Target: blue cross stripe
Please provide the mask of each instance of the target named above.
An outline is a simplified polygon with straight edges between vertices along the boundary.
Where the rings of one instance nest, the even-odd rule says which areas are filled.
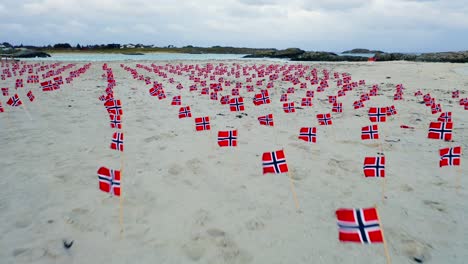
[[[291,105],[293,104],[289,104],[285,107],[285,111],[286,110],[289,112],[293,110],[294,108],[295,107]]]
[[[235,106],[236,107],[236,111],[240,111],[240,106],[243,106],[243,103],[239,102],[238,98],[236,98],[235,101],[235,103],[231,104],[231,106]]]
[[[383,169],[381,170],[385,169],[385,166],[380,163],[381,158],[380,157],[376,157],[376,161],[375,164],[371,165],[364,165],[364,169],[371,169],[375,170],[375,173],[376,177],[380,177],[380,170]]]
[[[355,209],[356,223],[352,224],[342,224],[338,223],[339,228],[341,229],[350,230],[354,230],[358,232],[360,236],[363,243],[369,243],[371,242],[368,237],[368,234],[367,229],[374,229],[380,225],[377,223],[369,224],[365,224],[363,220],[364,219],[364,215],[362,210],[360,209]]]
[[[446,129],[446,123],[441,122],[443,123],[441,123],[441,127],[440,129],[434,128],[429,128],[429,132],[432,132],[440,134],[440,137],[443,138],[445,137],[445,133],[450,133],[451,131],[451,129]]]
[[[369,127],[369,131],[364,131],[361,133],[365,134],[369,134],[372,139],[374,139],[374,135],[378,134],[378,130],[373,130],[373,126],[369,126],[368,129]]]
[[[385,116],[385,114],[381,113],[381,109],[379,108],[377,108],[377,113],[369,113],[369,117],[377,117],[377,121],[380,121],[380,117],[383,116]]]
[[[20,104],[19,103],[20,99],[16,97],[12,97],[12,98],[13,99],[12,106],[16,106]]]
[[[227,137],[219,137],[220,142],[221,141],[225,141],[225,140],[229,141],[229,146],[232,146],[234,141],[238,139],[237,138],[236,135],[235,137],[233,131],[229,131],[229,133]]]
[[[198,126],[203,126],[204,129],[206,129],[209,124],[210,123],[206,121],[205,118],[202,118],[202,121],[197,123]]]
[[[329,118],[325,115],[323,115],[323,118],[319,118],[319,120],[325,123],[325,125],[328,125],[328,121],[332,120],[330,119],[332,118]]]
[[[453,152],[453,148],[450,148],[449,153],[446,154],[441,157],[441,159],[448,158],[449,160],[449,165],[453,165],[453,160],[454,162],[455,158],[459,158],[462,156],[459,154],[454,154]]]
[[[112,139],[112,142],[116,143],[117,147],[117,149],[121,150],[120,149],[120,145],[123,145],[123,140],[121,138],[122,133],[121,135],[121,133],[117,133],[117,137]]]
[[[280,165],[286,163],[286,161],[284,158],[279,160],[278,160],[276,156],[276,152],[271,152],[272,160],[273,161],[264,161],[263,164],[264,168],[265,166],[268,167],[273,166],[275,171],[275,173],[280,173]]]
[[[184,114],[182,115],[187,116],[191,113],[190,112],[187,108],[183,108],[183,110],[181,110],[180,114]]]
[[[313,137],[316,137],[316,133],[313,133],[313,128],[309,128],[308,127],[307,132],[300,132],[300,136],[304,136],[308,137],[308,141],[312,141]]]
[[[444,122],[449,122],[451,118],[447,113],[443,113],[440,117],[442,119],[444,119]]]

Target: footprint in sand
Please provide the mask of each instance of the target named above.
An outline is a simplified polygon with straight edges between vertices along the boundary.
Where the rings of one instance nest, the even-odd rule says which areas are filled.
[[[432,249],[432,247],[428,244],[427,244],[413,240],[404,240],[403,242],[402,240],[404,254],[405,253],[412,261],[419,263],[425,263],[429,261],[430,259],[430,249]]]
[[[250,263],[252,259],[251,255],[240,249],[232,238],[223,230],[216,228],[210,228],[205,231],[191,236],[188,242],[182,246],[182,250],[188,258],[194,261],[199,261],[202,263],[207,263],[211,264],[220,263],[237,264]]]
[[[441,212],[445,213],[446,211],[445,206],[444,206],[440,203],[435,201],[425,200],[424,199],[423,203],[428,206],[432,209]]]
[[[190,171],[191,171],[195,174],[199,174],[203,165],[202,161],[196,158],[195,158],[186,162],[186,164]]]

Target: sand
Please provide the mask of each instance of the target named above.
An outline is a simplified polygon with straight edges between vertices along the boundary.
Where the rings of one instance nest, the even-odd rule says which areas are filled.
[[[109,149],[112,133],[107,112],[98,99],[107,85],[101,63],[94,62],[87,72],[57,91],[44,93],[36,83],[18,91],[32,118],[20,107],[12,110],[6,103],[7,97],[0,97],[6,112],[0,114],[0,263],[324,263],[386,263],[382,244],[363,245],[339,242],[335,213],[338,208],[362,208],[377,205],[393,263],[416,263],[414,258],[430,263],[468,263],[467,155],[462,156],[462,167],[439,167],[439,147],[461,146],[464,152],[468,149],[468,113],[451,96],[451,90],[460,89],[461,98],[468,97],[468,76],[459,70],[463,64],[393,62],[379,63],[302,63],[333,72],[349,72],[355,81],[364,79],[367,83],[339,99],[344,104],[344,114],[333,114],[333,127],[318,126],[315,114],[331,112],[326,97],[338,91],[334,83],[323,93],[315,93],[313,108],[297,109],[296,113],[287,114],[281,109],[280,91],[292,85],[278,80],[271,91],[272,104],[255,107],[250,100],[254,93],[241,92],[246,98],[246,109],[241,119],[224,105],[187,90],[190,83],[187,75],[169,75],[177,80],[174,85],[140,68],[137,72],[164,83],[167,99],[161,101],[147,93],[150,87],[120,67],[120,63],[136,69],[136,64],[205,64],[205,61],[138,62],[109,62],[117,82],[115,97],[122,100],[124,115],[125,153]],[[377,143],[360,141],[360,127],[370,124],[366,112],[369,106],[387,106],[396,105],[399,114],[380,125],[386,159],[386,199],[382,202],[382,179],[363,177],[362,164],[365,156],[376,156],[380,151]],[[427,139],[428,124],[438,118],[413,93],[418,90],[430,94],[441,103],[444,111],[452,111],[454,120],[453,143]],[[119,199],[99,190],[96,170],[102,166],[118,169],[123,158],[122,195],[123,234],[119,222]],[[261,153],[284,149],[300,207],[296,210],[287,174],[262,174]],[[216,142],[218,130],[239,130],[238,148],[219,148]],[[352,105],[362,91],[368,90],[373,84],[379,84],[382,91],[361,109],[353,110]],[[172,96],[182,94],[182,104],[191,106],[193,118],[178,120],[178,106],[170,106]],[[318,127],[317,144],[297,140],[299,129],[305,126]],[[195,132],[194,117],[210,116],[211,131]],[[259,126],[257,116],[274,113],[275,128]],[[404,101],[393,102],[395,85],[401,83],[405,88]],[[230,67],[234,62],[243,65],[282,63],[292,62],[248,61],[223,61]],[[305,91],[297,88],[290,98],[299,106]],[[25,96],[31,87],[37,100],[31,104]],[[0,86],[14,88],[14,78],[0,82]],[[63,246],[63,239],[75,242],[67,251]],[[401,124],[415,126],[415,130],[400,129]],[[179,81],[186,87],[180,91],[174,87]],[[74,70],[85,63],[77,63]]]

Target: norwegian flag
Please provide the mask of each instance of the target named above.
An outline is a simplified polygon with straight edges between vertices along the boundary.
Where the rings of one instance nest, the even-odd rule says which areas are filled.
[[[435,99],[433,98],[431,98],[426,101],[425,102],[426,107],[427,106],[431,106],[431,108],[434,104],[435,106]]]
[[[407,129],[414,129],[414,127],[409,126],[405,125],[401,125],[400,128]]]
[[[3,96],[8,96],[9,94],[9,89],[7,88],[1,88]]]
[[[237,97],[235,98],[231,98],[229,102],[230,107],[230,111],[233,112],[239,111],[243,111],[245,110],[243,98],[241,97]]]
[[[384,156],[382,157],[365,157],[364,161],[364,165],[363,168],[365,177],[385,177],[385,158]]]
[[[0,101],[0,113],[4,112],[4,109]]]
[[[424,94],[419,90],[416,92],[415,92],[414,96],[420,96]]]
[[[387,111],[386,107],[380,108],[374,107],[370,107],[368,113],[369,118],[371,122],[385,122],[386,120],[386,115]]]
[[[433,104],[431,107],[431,113],[434,114],[442,112],[442,109],[440,104]]]
[[[273,114],[269,114],[267,115],[258,117],[258,122],[259,120],[260,125],[270,126],[274,126]]]
[[[458,147],[448,148],[444,148],[439,150],[440,158],[439,165],[440,167],[449,166],[460,166],[461,156],[461,146],[456,146]]]
[[[378,125],[376,124],[372,125],[370,125],[368,126],[362,127],[361,132],[361,139],[364,140],[379,139],[378,129]]]
[[[109,169],[105,167],[100,167],[97,172],[99,181],[99,189],[112,195],[120,196],[120,186],[121,178],[120,171],[116,170]]]
[[[306,91],[306,97],[310,97],[313,98],[314,96],[314,91],[310,90]]]
[[[225,105],[229,103],[230,97],[229,95],[224,95],[226,96],[222,96],[220,100],[220,103],[223,105]]]
[[[337,96],[328,96],[328,101],[330,104],[334,104],[337,100]]]
[[[210,95],[210,99],[213,100],[218,100],[218,97],[217,92],[211,92]]]
[[[425,102],[430,100],[432,98],[430,94],[428,93],[429,94],[425,94],[423,97],[423,99]]]
[[[239,96],[239,89],[235,88],[234,88],[232,89],[231,90],[231,95],[234,96]]]
[[[290,94],[294,93],[295,91],[293,87],[291,87],[287,89],[287,93]]]
[[[314,127],[302,127],[300,130],[298,138],[302,140],[307,142],[311,142],[316,143],[316,134],[317,129]]]
[[[355,101],[353,104],[354,109],[356,109],[363,108],[364,106],[364,105],[363,101],[359,100],[360,101]]]
[[[190,106],[185,106],[187,107],[181,107],[179,110],[179,119],[185,118],[192,117],[191,113]]]
[[[182,84],[181,83],[177,83],[179,84],[175,87],[180,90],[184,88]]]
[[[166,97],[165,93],[163,89],[161,89],[158,95],[158,99],[161,100],[165,99]]]
[[[317,114],[317,116],[316,116],[318,120],[320,126],[321,125],[332,125],[332,121],[330,112],[325,114]]]
[[[31,89],[27,94],[28,97],[31,102],[33,102],[35,98],[35,97],[32,92]]]
[[[267,90],[265,91],[261,91],[263,92],[259,94],[255,94],[254,99],[254,105],[258,106],[259,105],[266,104],[270,104],[271,102],[269,95]]]
[[[402,94],[398,93],[397,92],[394,96],[394,100],[396,101],[399,100],[403,100]]]
[[[195,118],[195,123],[196,131],[200,131],[209,130],[211,129],[210,122],[210,120],[208,116],[206,117],[201,117]]]
[[[19,98],[17,94],[16,94],[10,98],[9,99],[7,102],[7,104],[13,107],[16,107],[22,105],[22,101]]]
[[[181,105],[181,97],[179,94],[178,96],[174,96],[172,100],[171,105]]]
[[[209,94],[209,88],[206,87],[201,89],[201,93],[202,95],[206,95]]]
[[[462,98],[461,100],[460,98],[459,105],[463,106],[468,105],[468,98]]]
[[[252,85],[247,85],[246,88],[247,92],[253,92],[254,90],[254,86]]]
[[[377,208],[347,209],[341,208],[336,211],[339,233],[339,241],[344,242],[349,242],[366,244],[375,243],[383,243],[383,235],[380,227],[380,223],[378,217]]]
[[[397,111],[394,105],[390,106],[387,106],[386,109],[386,115],[389,116],[396,115],[397,113]]]
[[[332,112],[339,113],[341,113],[343,111],[342,104],[341,102],[336,102],[333,104],[332,111]]]
[[[361,102],[362,101],[366,101],[370,100],[369,94],[365,93],[366,94],[361,94],[360,97]]]
[[[454,99],[459,98],[459,92],[457,89],[456,91],[452,91],[452,98]]]
[[[24,87],[23,80],[24,79],[17,79],[16,82],[15,87],[18,88],[23,88]]]
[[[111,128],[115,128],[120,129],[122,128],[121,120],[121,116],[119,115],[110,114],[109,116],[110,118],[110,124]]]
[[[280,102],[287,102],[288,100],[288,95],[286,94],[282,94],[280,100]]]
[[[452,138],[452,133],[453,123],[451,122],[431,122],[429,127],[428,138],[431,139],[442,139],[446,141],[450,141]]]
[[[52,91],[54,90],[54,86],[51,80],[46,81],[40,83],[40,84],[43,91]]]
[[[337,92],[337,96],[340,97],[342,97],[346,95],[346,92],[344,90],[340,90]]]
[[[218,145],[221,147],[236,147],[237,145],[237,130],[233,130],[231,131],[218,131]]]
[[[444,122],[452,122],[452,112],[444,112],[439,115],[441,116],[439,116],[437,121]]]
[[[153,87],[149,89],[149,94],[152,96],[157,96],[162,92],[162,88],[158,87]]]
[[[107,101],[104,104],[109,114],[120,115],[124,114],[123,113],[121,102],[120,100],[116,99],[111,99]]]
[[[284,103],[283,105],[283,109],[285,113],[294,113],[295,111],[294,102],[290,102],[288,103]]]
[[[57,76],[59,77],[54,77],[53,79],[56,84],[61,85],[63,84],[63,81],[62,76]]]
[[[283,150],[280,150],[272,152],[267,152],[263,153],[262,158],[263,170],[263,174],[271,173],[278,174],[288,172],[288,167],[286,162],[285,155]]]
[[[119,132],[114,132],[112,138],[112,140],[110,146],[111,149],[118,150],[123,152],[124,148],[124,137],[123,133]]]
[[[301,105],[302,106],[306,107],[307,106],[313,106],[312,102],[312,98],[308,97],[304,98],[302,98]]]

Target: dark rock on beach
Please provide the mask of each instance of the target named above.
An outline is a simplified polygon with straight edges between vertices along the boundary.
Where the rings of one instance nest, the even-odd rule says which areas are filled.
[[[15,53],[11,54],[12,57],[17,58],[30,58],[41,57],[39,58],[51,57],[51,55],[47,54],[48,53],[32,50],[22,50]]]
[[[375,50],[364,49],[360,48],[355,48],[357,49],[348,50],[341,53],[346,54],[354,54],[371,53],[377,54],[380,53],[384,53],[383,51]]]
[[[120,54],[127,55],[146,55],[144,53],[134,52],[124,52],[126,53],[122,53]]]
[[[340,56],[334,53],[330,52],[306,52],[294,58],[291,58],[291,60],[296,61],[367,61],[368,59],[367,57],[353,56]]]
[[[287,48],[289,49],[281,50],[268,50],[256,52],[256,53],[244,56],[244,58],[288,58],[290,59],[295,58],[305,53],[305,51],[298,48]]]

